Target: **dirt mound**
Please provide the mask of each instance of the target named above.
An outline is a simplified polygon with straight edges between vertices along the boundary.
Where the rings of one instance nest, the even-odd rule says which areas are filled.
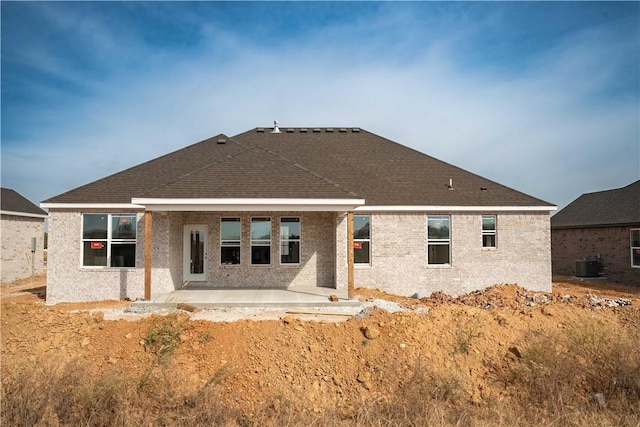
[[[317,413],[333,408],[349,420],[365,402],[385,402],[411,387],[417,377],[425,376],[428,388],[418,391],[427,396],[444,396],[475,407],[486,407],[517,398],[517,392],[504,385],[504,375],[525,353],[532,336],[557,335],[588,322],[622,332],[636,341],[640,338],[640,300],[637,295],[620,291],[594,290],[579,284],[556,283],[552,294],[529,292],[516,285],[501,285],[455,298],[439,293],[420,299],[395,296],[376,290],[357,289],[360,300],[391,302],[404,309],[392,312],[378,306],[361,315],[339,322],[326,322],[321,315],[308,321],[283,312],[279,320],[216,322],[192,319],[188,312],[105,321],[105,311],[125,309],[129,304],[123,301],[45,306],[38,292],[28,290],[44,285],[40,282],[2,288],[2,378],[10,380],[48,360],[77,363],[95,380],[108,372],[125,379],[129,389],[156,387],[177,393],[198,390],[215,382],[221,401],[231,402],[245,414],[263,410],[267,406],[276,411],[286,407]],[[628,300],[628,304],[614,306],[606,301]],[[172,349],[160,360],[159,355],[164,347]],[[558,344],[558,351],[564,351],[565,345]]]

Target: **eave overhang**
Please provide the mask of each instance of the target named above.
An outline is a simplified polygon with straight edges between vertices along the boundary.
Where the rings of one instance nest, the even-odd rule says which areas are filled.
[[[218,199],[175,199],[153,198],[133,198],[131,203],[150,211],[232,211],[236,212],[249,211],[332,211],[339,212],[350,211],[365,204],[365,199],[298,199],[276,198],[240,198]]]
[[[3,215],[7,215],[23,217],[36,218],[46,219],[49,215],[46,215],[31,213],[12,211],[4,210],[0,210],[0,214]]]
[[[355,211],[378,212],[439,212],[520,212],[524,211],[529,212],[535,211],[548,212],[557,210],[557,206],[457,206],[435,205],[410,205],[406,206],[390,205],[384,205],[380,206],[361,206],[356,208]]]

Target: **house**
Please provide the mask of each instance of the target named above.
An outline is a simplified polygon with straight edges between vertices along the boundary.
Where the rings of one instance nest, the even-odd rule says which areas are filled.
[[[558,275],[579,276],[605,276],[608,280],[636,286],[640,285],[640,180],[621,188],[583,194],[553,216],[551,220],[552,232],[552,257],[553,273]]]
[[[0,229],[2,250],[1,255],[1,279],[2,283],[8,283],[34,275],[42,274],[44,266],[44,222],[47,217],[47,213],[12,189],[1,188],[0,201]]]
[[[350,290],[350,285],[377,288],[400,295],[427,294],[439,290],[456,295],[500,283],[517,283],[533,290],[551,290],[550,213],[554,206],[359,128],[281,128],[256,128],[232,137],[222,134],[43,201],[41,206],[50,210],[47,303],[122,298],[145,298],[182,288],[257,287],[286,288],[325,287]]]

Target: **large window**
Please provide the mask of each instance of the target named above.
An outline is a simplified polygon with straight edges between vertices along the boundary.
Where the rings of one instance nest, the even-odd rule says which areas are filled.
[[[631,263],[632,267],[640,267],[640,229],[632,229],[630,233],[630,239],[631,259]]]
[[[300,227],[300,218],[281,218],[280,223],[280,256],[282,264],[300,264],[300,238],[301,234]]]
[[[251,264],[256,265],[268,265],[271,261],[270,255],[271,255],[271,218],[251,218]]]
[[[241,235],[241,222],[240,218],[221,218],[221,229],[220,233],[221,239],[221,256],[220,260],[222,265],[240,265]]]
[[[482,248],[496,248],[496,215],[482,215]]]
[[[451,244],[450,231],[450,216],[446,215],[441,215],[439,216],[428,216],[427,222],[428,228],[428,264],[439,265],[446,265],[450,264],[450,248]]]
[[[83,250],[82,265],[96,267],[135,267],[136,239],[136,214],[83,214],[82,229],[82,242]]]
[[[371,254],[371,217],[368,215],[354,215],[353,221],[354,223],[354,234],[353,238],[354,242],[354,264],[370,264]]]

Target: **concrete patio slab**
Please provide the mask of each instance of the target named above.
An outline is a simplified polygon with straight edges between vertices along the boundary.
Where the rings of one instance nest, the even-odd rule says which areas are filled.
[[[161,294],[153,295],[151,300],[142,300],[134,302],[133,306],[144,307],[171,307],[181,303],[186,303],[201,308],[242,307],[263,307],[280,308],[285,307],[289,308],[302,307],[350,307],[363,305],[358,299],[348,299],[347,290],[340,290],[329,288],[312,287],[308,288],[274,289],[270,288],[230,289],[183,289]],[[338,302],[333,302],[328,298],[332,295],[338,296]]]

